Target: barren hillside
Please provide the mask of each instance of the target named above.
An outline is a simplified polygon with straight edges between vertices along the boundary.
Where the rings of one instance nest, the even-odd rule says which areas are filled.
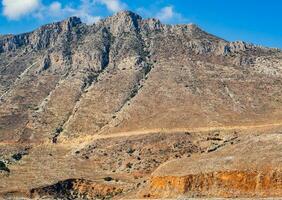
[[[265,48],[239,41],[229,42],[205,32],[195,25],[166,25],[155,19],[143,19],[138,15],[128,11],[124,11],[104,19],[90,26],[81,22],[79,18],[72,17],[63,21],[43,26],[33,32],[17,35],[0,35],[0,195],[4,198],[41,198],[45,197],[62,199],[145,198],[209,197],[282,197],[282,140],[281,136],[282,118],[282,52],[278,49]]]

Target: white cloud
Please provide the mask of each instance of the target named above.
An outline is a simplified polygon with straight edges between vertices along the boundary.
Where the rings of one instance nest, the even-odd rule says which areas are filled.
[[[93,15],[89,12],[83,9],[65,9],[67,10],[63,11],[67,13],[67,15],[72,16],[76,16],[80,18],[81,18],[82,21],[87,24],[90,25],[96,22],[102,18],[99,16],[95,16]]]
[[[88,1],[90,0],[81,0],[81,2],[78,7],[73,7],[69,5],[67,5],[63,6],[60,2],[56,1],[53,2],[49,5],[42,5],[40,9],[39,9],[35,12],[33,14],[34,17],[44,21],[45,20],[47,19],[49,21],[62,20],[68,17],[72,16],[76,16],[80,18],[84,23],[88,24],[92,24],[101,19],[101,17],[95,15],[91,12],[93,8],[93,4]]]
[[[52,3],[51,4],[49,7],[50,11],[55,13],[59,13],[62,9],[62,4],[60,2],[56,1]]]
[[[94,5],[90,3],[89,0],[81,0],[81,4],[76,8],[69,6],[62,7],[62,5],[58,2],[53,2],[49,7],[49,13],[50,17],[59,15],[61,18],[65,18],[69,16],[76,16],[80,18],[81,18],[81,20],[87,24],[92,24],[99,20],[101,18],[100,16],[96,16],[91,13],[91,10],[93,6]]]
[[[2,0],[3,10],[3,15],[12,20],[17,20],[23,17],[30,16],[41,20],[45,23],[53,21],[60,20],[72,16],[76,16],[81,18],[83,22],[88,24],[92,24],[102,18],[94,12],[99,11],[100,8],[99,6],[105,6],[109,12],[113,13],[118,12],[127,8],[128,6],[121,0],[79,0],[80,3],[76,6],[73,6],[70,1],[66,4],[62,4],[60,0],[54,0],[48,4],[44,4],[42,0]],[[180,13],[176,12],[173,6],[166,6],[159,10],[142,8],[137,9],[137,11],[146,17],[152,17],[160,19],[163,23],[182,23],[187,21]]]
[[[49,4],[45,4],[41,3],[41,0],[2,0],[3,9],[2,11],[4,16],[11,20],[18,20],[25,16],[29,15],[33,17],[47,22],[51,21],[60,20],[72,16],[76,16],[81,18],[83,22],[88,24],[92,24],[100,19],[102,17],[93,14],[93,10],[95,10],[95,6],[92,0],[80,0],[80,4],[78,6],[74,7],[70,5],[63,5],[58,1],[54,1]],[[118,9],[119,4],[115,5],[115,3],[111,9]]]
[[[93,15],[92,10],[95,10],[95,6],[93,2],[90,2],[90,0],[81,0],[81,4],[80,4],[79,8],[75,9],[74,10],[72,14],[73,15],[80,17],[82,21],[86,23],[87,24],[92,24],[101,19],[101,17],[99,16]]]
[[[40,7],[40,0],[2,0],[3,11],[3,15],[12,20],[17,20],[21,18],[23,16],[27,15],[31,13]]]
[[[89,25],[90,25],[100,20],[102,18],[99,16],[93,16],[89,14],[84,14],[80,15],[76,15],[80,17],[83,22]]]
[[[127,5],[119,0],[94,0],[94,2],[105,5],[109,11],[113,12],[115,12],[113,13],[118,12],[125,9],[127,6]]]
[[[158,14],[157,12],[156,18],[160,19],[160,20],[165,22],[171,20],[174,16],[175,14],[172,6],[169,6],[162,8]]]
[[[170,23],[174,24],[181,23],[188,23],[189,20],[184,17],[179,13],[176,11],[175,10],[173,6],[166,6],[158,10],[155,6],[150,9],[143,7],[137,8],[137,10],[136,11],[143,16],[147,18],[154,18],[158,19],[164,23]]]

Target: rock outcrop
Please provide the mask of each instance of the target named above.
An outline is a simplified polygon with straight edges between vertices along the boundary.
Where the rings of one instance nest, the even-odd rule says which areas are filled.
[[[121,193],[122,193],[122,189],[116,184],[116,185],[112,184],[112,185],[101,184],[81,179],[71,179],[67,180],[61,181],[53,185],[48,186],[41,188],[35,188],[30,191],[30,194],[31,198],[42,197],[42,196],[54,198],[65,199],[108,199],[113,197]]]
[[[251,138],[235,146],[213,153],[205,155],[177,160],[166,163],[154,172],[151,179],[150,195],[156,197],[175,197],[183,195],[206,197],[226,197],[230,198],[239,197],[282,197],[282,178],[281,145],[282,139],[280,134],[275,135],[263,135],[255,139]]]

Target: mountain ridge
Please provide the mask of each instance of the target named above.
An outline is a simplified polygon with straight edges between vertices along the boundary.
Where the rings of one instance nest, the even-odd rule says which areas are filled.
[[[1,97],[3,99],[11,87],[11,85],[5,88],[5,85],[13,81],[16,86],[18,81],[27,77],[30,70],[39,64],[39,68],[32,72],[36,76],[44,76],[44,74],[52,74],[51,78],[59,78],[57,81],[71,78],[68,73],[74,73],[72,74],[83,82],[77,83],[80,89],[73,91],[72,101],[78,101],[80,103],[78,96],[82,96],[84,92],[95,82],[99,83],[98,77],[102,76],[111,69],[107,69],[110,64],[114,71],[118,65],[123,65],[127,62],[134,66],[136,71],[132,71],[135,82],[131,87],[133,91],[138,92],[139,82],[145,80],[158,58],[153,58],[154,53],[150,50],[155,39],[159,40],[163,37],[168,37],[164,40],[182,40],[181,48],[183,52],[191,52],[191,56],[188,56],[192,63],[196,61],[198,56],[206,55],[206,59],[219,59],[219,62],[230,62],[234,65],[253,65],[256,56],[266,56],[269,54],[280,52],[272,49],[260,48],[253,45],[242,42],[227,42],[203,31],[194,25],[162,25],[159,20],[152,19],[144,20],[138,15],[132,12],[124,11],[90,26],[82,23],[80,19],[76,17],[71,17],[64,21],[46,25],[28,34],[18,35],[2,44],[2,49],[12,53],[10,56],[15,52],[15,59],[11,62],[16,62],[18,57],[22,57],[34,54],[36,58],[33,63],[25,65],[19,74],[15,74],[18,78],[10,79],[8,74],[8,83],[4,83],[4,87]],[[129,100],[133,98],[135,94],[126,94],[133,97],[127,97],[119,102],[124,105]],[[95,53],[88,51],[93,48],[90,40],[94,40]],[[178,57],[184,57],[181,55],[177,55],[178,50],[174,43],[170,44],[176,48],[174,52]],[[86,54],[83,56],[88,56],[88,61],[81,59],[79,54]],[[65,116],[63,121],[59,127],[70,121]],[[127,40],[131,43],[125,45],[119,42]],[[76,71],[75,66],[80,66],[82,72]],[[119,52],[121,46],[124,46],[124,54]],[[167,52],[160,52],[158,57],[162,57]],[[10,62],[1,70],[7,70]],[[106,119],[108,122],[117,120]],[[119,110],[121,105],[114,109]],[[76,112],[74,106],[72,113]],[[20,70],[18,66],[15,71]],[[1,54],[5,56],[5,51]],[[94,39],[95,35],[99,36]],[[147,36],[151,34],[151,38]]]
[[[79,17],[75,16],[68,17],[67,19],[61,21],[55,22],[40,26],[40,27],[35,29],[35,30],[29,32],[16,34],[7,34],[1,35],[0,39],[5,40],[10,39],[14,40],[10,37],[16,37],[21,38],[36,32],[36,31],[44,29],[53,28],[53,26],[60,26],[61,28],[67,24],[67,26],[74,26],[81,25],[90,27],[95,26],[99,24],[104,23],[108,20],[113,18],[117,18],[123,20],[127,17],[129,17],[134,20],[142,20],[144,19],[141,16],[131,11],[127,10],[123,11],[121,11],[114,15],[103,19],[101,19],[94,23],[90,25],[83,23]],[[152,25],[156,27],[158,26],[171,27],[175,27],[186,28],[190,27],[191,30],[203,32],[208,33],[202,30],[198,25],[193,23],[185,24],[165,24],[161,23],[161,21],[155,18],[149,18],[144,20],[147,21]],[[263,48],[267,48],[275,50],[279,50],[279,48],[264,47],[264,46],[259,45],[255,45],[251,43],[246,43],[242,41],[238,40],[239,41],[235,41],[232,43],[244,43],[245,45],[249,45]],[[221,38],[218,38],[227,42],[229,42]]]

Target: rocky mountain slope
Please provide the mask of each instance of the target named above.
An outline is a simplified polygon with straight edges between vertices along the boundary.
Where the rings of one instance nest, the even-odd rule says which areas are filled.
[[[282,160],[280,129],[282,125],[282,52],[278,49],[265,48],[242,42],[229,42],[205,32],[195,25],[166,25],[155,19],[143,19],[138,15],[128,11],[124,11],[102,20],[90,26],[82,23],[79,18],[72,17],[64,21],[46,25],[32,32],[19,35],[8,35],[0,36],[0,173],[0,194],[6,198],[24,197],[33,198],[45,196],[76,199],[111,198],[139,198],[191,196],[225,197],[282,196],[282,180],[281,176]],[[199,168],[203,163],[210,168]],[[230,162],[223,159],[228,157],[232,158]]]

